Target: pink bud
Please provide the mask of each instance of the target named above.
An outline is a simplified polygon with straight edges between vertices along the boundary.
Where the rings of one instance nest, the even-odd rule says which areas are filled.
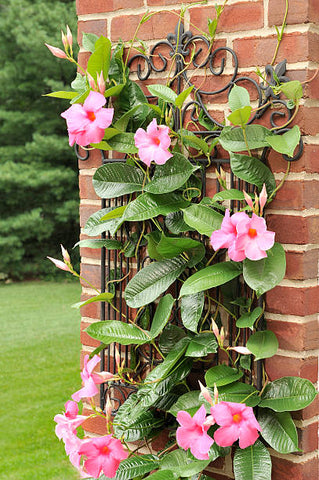
[[[56,267],[62,270],[67,271],[71,273],[72,273],[71,269],[63,262],[57,259],[55,259],[51,257],[47,256],[48,259],[53,262]]]
[[[254,212],[257,216],[259,213],[259,201],[256,191],[255,194],[255,207]]]
[[[121,359],[119,351],[117,347],[115,347],[115,362],[118,369],[120,366]]]
[[[62,255],[65,263],[71,263],[70,255],[69,255],[68,251],[64,248],[62,244],[60,245],[61,247]]]
[[[50,50],[53,55],[59,58],[61,58],[66,59],[67,57],[66,53],[62,51],[62,50],[58,48],[45,43],[46,47]]]
[[[97,74],[97,84],[99,92],[103,95],[105,91],[106,87],[105,82],[103,75],[103,74],[102,70],[100,74]]]
[[[65,50],[68,46],[68,41],[66,36],[63,31],[61,31],[61,34],[62,42],[63,43]]]
[[[107,395],[105,407],[105,412],[107,420],[108,419],[110,419],[112,415],[112,409],[113,411],[112,404],[112,403],[110,399],[109,395]]]
[[[250,196],[247,192],[243,191],[244,196],[247,203],[249,207],[253,210],[254,210],[254,207],[253,202]]]
[[[259,197],[260,211],[260,215],[262,215],[263,211],[263,209],[267,201],[267,192],[266,187],[264,182],[262,190]]]
[[[207,388],[203,386],[201,382],[199,380],[200,390],[201,388],[201,393],[206,401],[212,405],[213,403],[212,397],[211,396]]]
[[[218,390],[215,382],[214,385],[214,404],[217,404],[218,402]]]
[[[90,75],[91,74],[87,72],[87,76],[90,87],[95,91],[97,90],[97,88],[94,78]]]
[[[252,353],[248,348],[241,346],[236,346],[234,347],[228,347],[228,350],[232,350],[237,352],[241,354],[248,355],[252,354]]]
[[[225,334],[224,327],[221,327],[220,336],[220,345],[222,345],[223,347],[225,336]]]
[[[217,325],[215,321],[213,319],[212,322],[212,326],[213,332],[217,339],[219,338],[219,330]]]
[[[73,42],[73,39],[71,31],[68,25],[66,27],[66,33],[67,41],[69,46],[72,46]]]

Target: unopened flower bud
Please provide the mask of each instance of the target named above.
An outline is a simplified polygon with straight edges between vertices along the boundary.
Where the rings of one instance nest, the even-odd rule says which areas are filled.
[[[73,43],[73,39],[71,31],[68,25],[66,27],[66,35],[67,41],[69,46],[72,46]]]
[[[237,352],[238,353],[246,355],[249,355],[253,353],[247,348],[242,346],[236,346],[234,347],[228,347],[228,350],[232,350]]]
[[[65,32],[61,31],[61,35],[62,41],[63,44],[65,49],[67,49],[68,45],[68,43],[67,36],[63,33]]]
[[[214,385],[214,404],[217,404],[218,402],[218,390],[215,382]]]
[[[267,192],[266,187],[264,182],[259,198],[260,212],[260,217],[263,213],[263,209],[267,201]]]
[[[246,202],[250,208],[254,211],[254,207],[253,202],[251,197],[247,192],[243,191],[243,192],[245,199]]]
[[[201,393],[206,401],[212,405],[213,403],[212,397],[211,396],[207,388],[203,386],[201,382],[199,380],[200,390],[201,388]]]
[[[62,244],[60,245],[61,247],[62,255],[65,263],[67,264],[68,262],[70,265],[71,261],[70,256],[67,250],[64,248]]]
[[[105,92],[106,86],[105,81],[103,75],[103,73],[102,70],[100,74],[97,74],[97,85],[99,92],[103,95]]]
[[[105,411],[106,419],[109,420],[111,418],[112,414],[112,409],[113,411],[112,404],[112,403],[110,399],[109,395],[107,395],[105,407]]]
[[[95,91],[97,90],[97,88],[94,78],[90,75],[91,74],[87,72],[87,76],[90,87]]]
[[[226,174],[225,172],[221,167],[220,170],[215,169],[215,173],[218,181],[222,188],[226,190],[227,189],[226,180]]]
[[[66,53],[59,48],[55,47],[45,43],[46,47],[50,50],[53,55],[59,58],[61,58],[66,59],[67,57]]]
[[[225,338],[225,334],[224,327],[221,327],[220,334],[220,345],[223,346]]]
[[[71,273],[73,273],[69,266],[65,264],[65,263],[60,260],[53,258],[49,256],[46,257],[58,268],[62,270],[67,271]]]
[[[118,369],[120,368],[121,360],[120,354],[118,349],[115,345],[115,362]]]
[[[219,334],[219,329],[215,321],[213,319],[212,321],[212,329],[214,334],[217,339],[219,339],[220,333]]]

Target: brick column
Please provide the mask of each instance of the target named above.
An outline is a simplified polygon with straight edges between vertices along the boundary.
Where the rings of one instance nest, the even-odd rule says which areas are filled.
[[[287,273],[280,285],[267,294],[267,326],[277,334],[280,348],[277,355],[265,363],[270,380],[287,375],[303,376],[314,382],[318,381],[319,330],[318,325],[319,299],[318,272],[319,248],[319,74],[313,82],[305,86],[304,95],[296,121],[301,127],[305,145],[305,150],[301,160],[291,164],[291,172],[285,184],[267,211],[267,221],[270,229],[276,231],[276,239],[283,244],[287,255]],[[218,44],[230,46],[238,54],[240,75],[254,76],[255,66],[263,67],[271,61],[276,44],[276,33],[274,25],[281,25],[286,0],[256,0],[242,1],[230,0],[222,16],[216,39]],[[191,0],[77,0],[77,11],[79,19],[79,43],[83,32],[102,34],[115,41],[121,37],[124,41],[132,38],[141,15],[147,11],[163,11],[141,27],[138,36],[150,46],[174,30],[180,5],[191,3]],[[315,24],[319,19],[319,0],[290,0],[286,32],[280,48],[276,63],[286,58],[289,78],[304,81],[311,78],[318,67],[319,57],[319,30]],[[273,480],[315,480],[319,479],[318,462],[318,400],[311,406],[295,414],[295,421],[299,431],[301,454],[281,455],[273,451]],[[88,161],[79,162],[80,172],[81,228],[92,213],[100,208],[100,201],[92,190],[91,179],[96,167],[100,165],[100,155],[95,151]],[[185,15],[185,28],[193,30],[192,23],[207,32],[207,17],[214,18],[214,3],[222,4],[222,0],[209,0],[206,6],[192,6]],[[99,251],[81,248],[82,271],[98,288],[100,280]],[[282,180],[287,165],[280,155],[271,154],[269,162],[278,183]],[[228,458],[211,471],[215,480],[226,480],[233,477],[230,462]],[[82,308],[82,328],[99,318],[99,305],[94,303]],[[91,352],[97,343],[82,333],[83,352]],[[218,100],[221,104],[213,106],[223,118],[225,98],[221,95]],[[96,433],[103,433],[102,425],[94,422],[87,429]],[[83,299],[95,293],[83,285]],[[80,58],[83,66],[89,55],[81,49]],[[218,77],[206,81],[219,81]],[[154,78],[159,82],[158,75],[154,74]]]

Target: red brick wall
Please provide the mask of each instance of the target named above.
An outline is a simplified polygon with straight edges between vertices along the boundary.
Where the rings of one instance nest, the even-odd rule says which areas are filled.
[[[270,229],[276,231],[276,237],[283,245],[287,254],[287,271],[285,279],[266,296],[267,310],[266,316],[268,325],[278,336],[280,348],[277,355],[265,363],[270,380],[285,375],[301,375],[316,383],[318,379],[319,331],[318,326],[319,298],[318,274],[319,244],[319,75],[313,82],[305,86],[305,93],[296,121],[301,127],[305,145],[305,152],[301,159],[291,165],[291,174],[267,212],[267,221]],[[274,25],[281,25],[286,0],[229,0],[218,29],[217,41],[234,49],[239,59],[239,73],[253,75],[256,65],[261,67],[270,62],[276,45],[276,34]],[[76,0],[79,20],[79,43],[83,32],[102,34],[115,41],[120,37],[124,40],[130,39],[133,35],[141,15],[148,10],[161,12],[143,26],[137,35],[150,45],[156,40],[166,38],[167,33],[174,31],[177,21],[176,13],[182,3],[189,4],[192,0]],[[286,33],[282,42],[277,60],[288,59],[289,78],[303,81],[311,78],[318,66],[319,58],[319,31],[315,23],[319,18],[319,0],[290,0]],[[303,411],[296,413],[295,418],[299,433],[302,453],[283,456],[273,452],[273,480],[315,480],[319,479],[318,462],[318,416],[319,410],[318,401]],[[80,162],[81,228],[89,216],[100,207],[100,201],[92,190],[91,179],[96,167],[100,165],[100,157],[98,153],[91,155],[89,162]],[[206,6],[192,6],[185,15],[185,27],[194,31],[192,24],[207,31],[207,17],[214,17],[214,3],[222,4],[222,0],[209,0]],[[98,288],[100,266],[98,252],[85,248],[81,250],[82,260],[82,271]],[[269,161],[278,182],[282,179],[287,164],[278,154],[272,154]],[[216,480],[232,479],[231,462],[227,459],[211,472]],[[82,309],[83,329],[91,322],[99,318],[99,306],[93,303]],[[83,351],[92,351],[96,343],[82,333]],[[94,423],[87,427],[89,431],[101,432],[101,426]],[[95,293],[83,285],[83,298]],[[88,55],[81,49],[80,58],[84,65]],[[221,114],[225,98],[221,95],[218,100]]]

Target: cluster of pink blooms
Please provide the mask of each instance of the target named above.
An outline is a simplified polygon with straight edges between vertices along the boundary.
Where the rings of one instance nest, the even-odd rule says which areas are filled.
[[[181,426],[177,428],[176,436],[178,445],[185,450],[189,448],[194,457],[201,460],[209,460],[209,451],[214,442],[222,447],[229,447],[239,439],[239,447],[243,449],[254,444],[258,437],[261,430],[260,426],[254,415],[252,407],[249,407],[242,403],[227,402],[223,401],[215,404],[212,399],[207,389],[201,385],[202,392],[205,399],[212,405],[210,409],[210,415],[206,416],[206,410],[203,404],[192,418],[187,411],[179,411],[177,415],[177,420]],[[215,424],[220,425],[214,434],[214,439],[207,433],[210,427]]]
[[[55,430],[57,437],[63,440],[66,452],[71,462],[79,471],[82,478],[98,478],[102,472],[109,478],[115,477],[120,462],[128,457],[128,453],[125,451],[121,442],[110,434],[99,438],[88,438],[80,439],[77,435],[77,429],[89,417],[78,414],[79,408],[77,403],[83,398],[90,398],[98,393],[97,385],[114,378],[112,374],[108,372],[93,373],[94,369],[101,359],[96,355],[90,360],[87,354],[84,359],[84,367],[81,373],[83,387],[72,395],[72,401],[65,402],[65,413],[56,415],[54,419],[57,424]],[[81,461],[84,456],[84,462]]]

